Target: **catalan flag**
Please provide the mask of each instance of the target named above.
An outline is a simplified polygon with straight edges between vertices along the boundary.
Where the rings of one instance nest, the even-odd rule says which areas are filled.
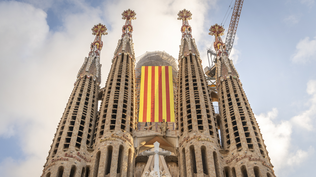
[[[174,113],[174,100],[173,87],[172,66],[142,66],[141,71],[141,80],[140,99],[139,118],[139,122],[162,122],[164,118],[166,122],[175,122]]]

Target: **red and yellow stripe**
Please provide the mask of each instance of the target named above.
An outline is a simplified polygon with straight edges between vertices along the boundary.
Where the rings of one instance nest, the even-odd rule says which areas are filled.
[[[175,117],[174,116],[174,102],[173,87],[172,66],[142,66],[141,71],[141,80],[140,99],[139,118],[139,122],[162,122],[164,118],[166,122],[174,122]]]

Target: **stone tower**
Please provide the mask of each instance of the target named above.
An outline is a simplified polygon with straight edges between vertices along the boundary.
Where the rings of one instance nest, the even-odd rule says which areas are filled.
[[[218,99],[218,103],[220,112],[216,117],[220,129],[222,146],[223,166],[224,176],[252,176],[257,177],[262,176],[266,176],[270,177],[274,172],[258,125],[244,91],[237,72],[232,61],[228,57],[225,44],[222,41],[221,36],[224,31],[223,27],[216,24],[210,28],[210,34],[215,36],[214,48],[216,52],[215,64],[212,69],[210,76],[216,78],[216,89],[214,90],[219,95],[213,94]]]
[[[107,34],[107,29],[104,25],[98,24],[92,28],[93,34],[96,35],[95,39],[91,45],[91,50],[88,57],[86,57],[83,64],[78,73],[74,88],[71,94],[59,124],[43,170],[46,177],[55,176],[74,176],[81,170],[83,174],[87,169],[89,172],[89,167],[87,164],[92,160],[88,157],[92,144],[92,138],[97,111],[97,100],[101,76],[100,54],[103,44],[101,40],[102,35]]]
[[[102,97],[102,102],[98,119],[96,125],[94,140],[93,139],[96,156],[93,177],[109,176],[110,177],[122,176],[127,177],[132,177],[133,168],[131,164],[133,163],[133,153],[134,153],[132,133],[135,125],[135,97],[135,74],[134,70],[135,66],[135,58],[133,46],[132,35],[133,28],[131,22],[131,21],[135,19],[135,12],[131,10],[123,11],[123,17],[126,21],[122,29],[123,32],[122,37],[119,41],[113,57],[111,67],[106,84],[103,90]],[[112,141],[120,138],[122,141]]]
[[[133,28],[131,22],[135,19],[136,13],[130,9],[122,13],[125,24],[122,29],[123,34],[119,40],[113,57],[110,71],[104,88],[100,89],[101,71],[100,54],[103,44],[100,36],[107,34],[106,26],[99,24],[92,28],[95,39],[91,45],[91,51],[80,69],[73,89],[59,124],[43,170],[42,177],[154,177],[156,173],[166,177],[275,177],[272,165],[258,125],[252,111],[233,63],[228,57],[225,45],[220,38],[224,30],[222,26],[215,25],[211,27],[210,34],[215,36],[214,47],[216,51],[215,65],[204,74],[199,53],[194,39],[191,34],[192,30],[189,21],[192,15],[190,11],[184,9],[178,13],[178,19],[182,21],[181,31],[182,35],[178,61],[178,67],[174,58],[165,52],[146,52],[138,62],[136,68],[132,37]],[[172,74],[167,82],[175,88],[171,93],[175,95],[169,106],[174,106],[175,122],[138,122],[138,113],[141,78],[145,75],[140,68],[145,66],[152,67],[169,67]],[[216,80],[216,84],[210,84],[205,75]],[[213,108],[218,101],[219,111]],[[100,100],[102,105],[97,105]]]
[[[208,87],[202,67],[199,53],[194,40],[191,35],[192,30],[188,22],[192,16],[191,12],[184,9],[178,13],[179,20],[182,20],[182,26],[181,28],[182,36],[179,55],[179,68],[178,81],[179,85],[178,94],[178,124],[180,139],[179,137],[180,167],[180,176],[186,177],[197,176],[218,176],[221,174],[220,165],[218,161],[218,156],[220,148],[219,143],[219,137],[217,129],[217,125]]]

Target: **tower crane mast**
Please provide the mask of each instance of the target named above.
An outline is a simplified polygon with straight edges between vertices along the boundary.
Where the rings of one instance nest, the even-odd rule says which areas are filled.
[[[227,50],[228,55],[229,55],[233,46],[234,40],[235,38],[238,25],[241,12],[244,0],[236,0],[234,6],[234,8],[231,19],[227,34],[226,36],[225,43]]]

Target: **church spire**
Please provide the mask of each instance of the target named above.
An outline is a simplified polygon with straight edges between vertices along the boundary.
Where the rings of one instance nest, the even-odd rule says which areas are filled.
[[[101,75],[100,71],[101,67],[100,60],[100,53],[103,46],[102,37],[102,35],[108,35],[106,26],[99,23],[99,24],[94,26],[92,29],[92,34],[95,35],[95,38],[93,42],[91,43],[90,50],[88,57],[86,57],[84,62],[78,73],[77,77],[78,79],[85,76],[85,75],[88,77],[93,77],[93,78],[95,81],[96,79],[99,84],[101,80]]]
[[[217,24],[216,24],[212,26],[211,27],[209,30],[209,35],[215,36],[214,48],[216,51],[217,55],[221,55],[219,54],[223,53],[225,54],[228,55],[226,51],[226,46],[222,41],[221,37],[224,33],[225,29],[221,26]]]
[[[191,35],[192,30],[191,26],[189,24],[188,20],[191,20],[192,18],[192,13],[189,11],[185,9],[182,9],[178,14],[178,20],[182,20],[182,25],[181,29],[182,35],[182,39],[180,47],[179,58],[180,58],[183,56],[189,55],[190,53],[195,54],[199,56],[199,52],[198,52],[196,44],[194,38],[192,38],[192,33]]]
[[[221,37],[224,33],[225,29],[221,26],[217,24],[214,24],[209,30],[209,35],[211,35],[215,36],[214,48],[216,52],[216,59],[217,65],[216,63],[217,69],[217,77],[226,77],[231,75],[235,77],[239,77],[238,73],[235,68],[232,61],[228,58],[228,54],[227,52],[225,43],[222,41]],[[222,67],[221,63],[225,64]]]
[[[192,38],[191,31],[192,30],[190,25],[189,24],[188,20],[191,20],[192,18],[192,13],[189,11],[185,9],[183,10],[181,10],[178,14],[178,18],[176,19],[181,20],[182,20],[182,28],[181,26],[182,38],[183,38],[187,37]]]
[[[136,13],[132,10],[129,9],[125,11],[122,14],[122,19],[126,20],[125,23],[125,24],[122,28],[122,33],[123,31],[122,38],[127,35],[130,39],[132,36],[133,29],[132,25],[131,20],[135,20],[136,18]]]
[[[132,37],[133,28],[132,24],[132,20],[135,20],[136,18],[136,14],[133,10],[127,9],[129,10],[125,10],[122,14],[122,19],[126,20],[125,23],[125,24],[122,28],[122,37],[119,41],[116,49],[114,53],[114,57],[121,53],[130,53],[133,57],[134,55],[134,51]]]

